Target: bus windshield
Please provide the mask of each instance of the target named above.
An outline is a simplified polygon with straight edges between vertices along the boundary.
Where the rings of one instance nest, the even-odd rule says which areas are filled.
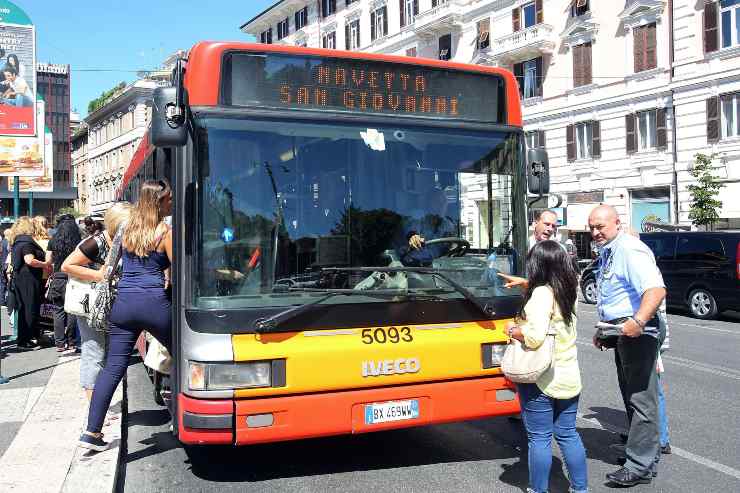
[[[523,194],[520,160],[521,134],[517,131],[479,131],[424,127],[274,120],[204,116],[196,118],[198,159],[197,227],[194,269],[193,298],[196,307],[218,309],[304,305],[324,295],[326,304],[346,302],[347,296],[325,296],[326,291],[357,293],[350,302],[388,303],[388,296],[371,296],[370,289],[386,293],[418,292],[433,293],[441,299],[459,299],[464,295],[444,283],[447,277],[476,297],[512,296],[519,293],[504,289],[497,272],[516,273],[517,251],[522,252],[522,245],[511,245],[514,197]],[[444,276],[427,275],[436,270]]]

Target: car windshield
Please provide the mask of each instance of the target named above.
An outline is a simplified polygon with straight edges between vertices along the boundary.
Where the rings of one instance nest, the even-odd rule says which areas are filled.
[[[503,289],[497,272],[516,273],[520,246],[511,244],[513,217],[524,210],[511,199],[521,194],[520,203],[525,199],[520,166],[520,132],[472,131],[428,128],[293,122],[204,116],[196,120],[198,153],[197,248],[195,252],[193,301],[197,308],[285,307],[309,303],[327,289],[356,290],[357,296],[329,296],[324,303],[388,303],[387,296],[370,296],[368,290],[435,293],[443,299],[460,299],[464,296],[444,281],[445,276],[476,297],[510,296],[518,293]]]

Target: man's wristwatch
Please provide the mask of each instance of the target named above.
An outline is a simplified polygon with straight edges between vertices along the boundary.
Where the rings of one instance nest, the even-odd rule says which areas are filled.
[[[644,329],[646,325],[646,322],[642,320],[635,316],[631,316],[633,317],[629,317],[642,329]]]

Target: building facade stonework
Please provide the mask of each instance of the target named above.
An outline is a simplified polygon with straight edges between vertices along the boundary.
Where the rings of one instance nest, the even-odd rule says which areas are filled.
[[[550,156],[552,192],[563,197],[563,220],[571,230],[585,230],[589,211],[600,202],[615,205],[625,223],[640,231],[647,221],[689,224],[690,195],[686,186],[694,182],[689,172],[696,153],[717,154],[716,175],[727,183],[720,194],[723,204],[719,228],[740,228],[740,100],[740,31],[722,26],[740,26],[740,2],[733,0],[702,1],[684,0],[349,0],[282,0],[241,26],[242,31],[263,42],[443,59],[503,67],[513,71],[519,80],[527,145],[546,147]]]

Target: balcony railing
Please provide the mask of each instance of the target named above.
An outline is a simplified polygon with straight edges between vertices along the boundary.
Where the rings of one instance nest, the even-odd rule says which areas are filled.
[[[490,56],[497,57],[506,57],[519,58],[520,56],[535,55],[543,53],[551,53],[554,49],[556,45],[555,37],[553,34],[553,26],[548,24],[538,24],[533,26],[493,40],[489,52]]]

